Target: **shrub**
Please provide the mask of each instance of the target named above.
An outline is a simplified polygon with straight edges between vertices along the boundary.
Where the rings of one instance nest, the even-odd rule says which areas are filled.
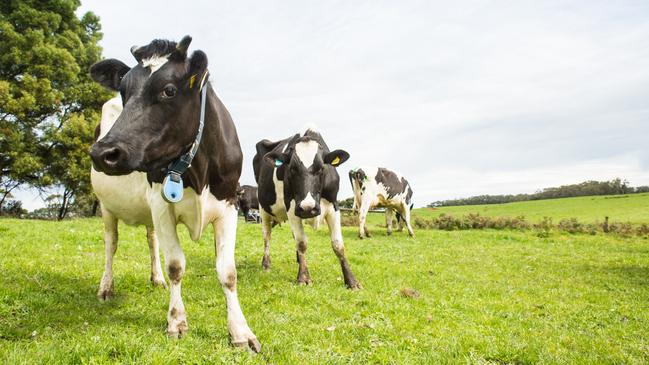
[[[577,233],[581,233],[585,232],[583,224],[580,223],[575,217],[571,218],[562,219],[559,223],[557,227],[559,230],[567,232],[572,234]]]
[[[611,233],[615,233],[622,236],[627,237],[633,235],[634,231],[633,227],[630,222],[625,223],[615,222],[617,223],[612,223],[609,225],[609,229]]]

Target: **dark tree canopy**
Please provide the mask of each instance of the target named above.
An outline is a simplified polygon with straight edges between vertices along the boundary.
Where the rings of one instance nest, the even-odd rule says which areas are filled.
[[[608,181],[587,181],[577,184],[564,185],[559,187],[555,187],[545,188],[532,194],[500,195],[483,195],[466,198],[440,201],[434,202],[428,205],[429,207],[470,205],[497,204],[524,201],[550,199],[582,196],[609,195],[640,193],[649,191],[649,187],[641,186],[635,188],[630,186],[628,181],[618,178]]]
[[[91,12],[86,13],[79,19],[75,13],[81,3],[76,0],[30,1],[0,1],[0,123],[0,207],[5,196],[18,186],[25,186],[62,191],[64,196],[61,213],[65,214],[69,206],[77,197],[82,202],[90,194],[89,177],[90,162],[87,152],[93,140],[94,125],[98,122],[101,105],[110,95],[90,78],[88,72],[89,66],[101,58],[101,49],[98,44],[101,37],[99,18]]]

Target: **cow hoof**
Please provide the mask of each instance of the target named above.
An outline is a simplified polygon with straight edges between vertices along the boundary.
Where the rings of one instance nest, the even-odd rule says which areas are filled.
[[[312,282],[310,277],[308,274],[304,275],[304,274],[298,276],[297,283],[299,285],[310,285]]]
[[[253,337],[239,341],[234,341],[232,342],[233,346],[238,347],[247,347],[248,350],[254,353],[259,353],[261,350],[261,344],[253,334]]]
[[[114,297],[113,286],[113,280],[111,279],[106,279],[105,281],[103,277],[97,293],[97,298],[101,301],[105,301],[110,299],[110,298]]]
[[[187,323],[186,314],[184,310],[179,310],[175,308],[172,308],[167,317],[168,322],[167,333],[169,338],[180,338],[187,333],[189,327]]]
[[[392,231],[388,231],[387,234],[387,236],[391,236],[392,235]]]
[[[151,277],[151,282],[154,287],[162,287],[160,288],[168,289],[168,287],[166,281],[165,282],[164,278],[157,278]]]
[[[180,319],[176,319],[169,322],[167,330],[167,334],[169,338],[174,339],[179,339],[183,337],[187,333],[189,328],[186,319],[178,320]]]
[[[100,289],[97,294],[97,298],[101,301],[106,301],[114,297],[114,294],[112,288],[108,288],[110,289]]]
[[[358,238],[361,240],[363,240],[365,237],[361,235],[358,235]]]
[[[362,289],[362,287],[360,283],[356,281],[354,281],[354,282],[346,284],[348,289],[353,290],[353,291]]]
[[[266,257],[264,257],[262,261],[262,268],[267,271],[270,270],[270,259]]]

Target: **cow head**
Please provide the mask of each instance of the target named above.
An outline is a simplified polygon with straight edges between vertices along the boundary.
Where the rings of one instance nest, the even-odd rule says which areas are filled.
[[[200,102],[200,87],[201,79],[207,72],[207,56],[201,51],[195,51],[188,59],[187,50],[192,38],[186,35],[179,43],[163,40],[155,40],[145,47],[131,47],[131,52],[139,64],[132,68],[115,59],[108,59],[95,63],[90,69],[91,77],[104,86],[120,92],[124,108],[109,132],[92,146],[91,155],[95,169],[110,175],[121,175],[136,171],[147,172],[166,168],[170,163],[189,149],[195,138],[198,130]]]
[[[301,137],[297,134],[290,143],[285,152],[271,151],[263,157],[278,168],[283,176],[285,202],[288,209],[294,204],[295,216],[306,219],[320,215],[320,199],[322,188],[328,173],[334,173],[333,168],[338,166],[349,158],[349,154],[343,150],[336,150],[326,153],[323,147],[317,139],[307,135]]]

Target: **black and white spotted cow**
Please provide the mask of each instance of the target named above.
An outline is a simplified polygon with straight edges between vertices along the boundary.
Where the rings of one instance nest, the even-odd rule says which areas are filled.
[[[299,267],[297,278],[298,283],[307,284],[311,282],[306,260],[307,240],[302,220],[323,218],[327,223],[330,233],[332,247],[340,262],[345,283],[348,288],[355,289],[360,288],[347,260],[341,231],[340,212],[337,203],[337,196],[339,188],[339,176],[335,168],[349,159],[349,154],[342,150],[330,151],[319,132],[309,129],[304,134],[300,134],[275,142],[263,140],[256,144],[257,152],[253,161],[254,174],[258,184],[258,193],[262,223],[262,231],[265,248],[262,264],[265,270],[270,268],[270,245],[272,223],[280,223],[288,220],[296,242],[297,259]]]
[[[225,296],[228,327],[233,345],[248,347],[254,351],[260,351],[261,345],[249,327],[239,304],[236,285],[235,248],[237,217],[236,203],[238,182],[242,167],[242,154],[235,126],[227,110],[207,81],[207,56],[200,50],[187,57],[187,50],[192,38],[187,36],[178,43],[156,39],[148,45],[130,49],[138,64],[132,68],[115,59],[104,60],[92,65],[90,72],[93,80],[121,94],[104,105],[98,140],[91,148],[93,168],[91,175],[93,187],[101,203],[105,232],[106,266],[97,295],[104,300],[112,295],[113,283],[112,263],[117,247],[117,221],[121,220],[130,225],[143,225],[150,229],[150,242],[159,239],[169,279],[170,300],[167,316],[167,334],[173,337],[182,336],[188,329],[185,307],[181,295],[181,283],[185,270],[185,258],[176,230],[177,224],[185,224],[193,240],[198,240],[209,224],[215,231],[216,272]],[[161,269],[155,268],[157,278],[162,281]],[[157,249],[151,248],[152,257]]]
[[[413,192],[407,180],[398,174],[385,168],[377,167],[363,167],[349,171],[349,176],[354,194],[354,209],[357,209],[359,213],[359,238],[369,237],[370,235],[366,223],[366,218],[369,210],[375,207],[384,207],[388,235],[392,234],[392,219],[393,211],[397,213],[398,222],[401,230],[401,218],[404,222],[409,232],[410,236],[415,236],[410,221],[410,211],[412,207],[411,199]]]
[[[259,210],[259,202],[257,196],[257,187],[249,185],[244,185],[239,188],[238,193],[238,201],[239,207],[246,221],[248,220],[248,215],[251,209]]]

